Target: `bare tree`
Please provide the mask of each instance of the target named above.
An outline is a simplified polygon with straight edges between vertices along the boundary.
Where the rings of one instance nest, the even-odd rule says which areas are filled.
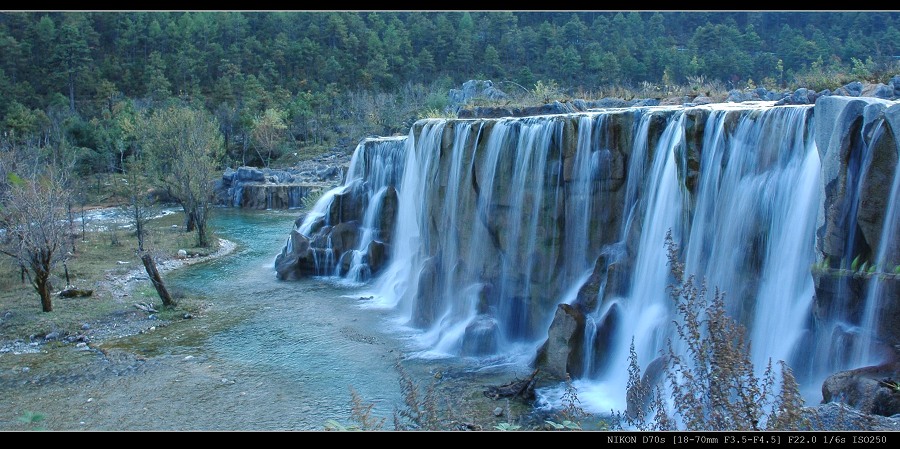
[[[14,161],[10,160],[9,152],[0,163],[0,172],[3,176],[2,208],[0,214],[0,253],[10,256],[17,262],[39,295],[44,313],[52,311],[50,275],[57,264],[66,260],[71,244],[67,214],[72,195],[67,187],[66,171],[58,169],[51,165],[42,171],[37,170],[34,164],[25,168],[29,173],[17,174]],[[30,164],[18,164],[20,168]]]
[[[150,209],[153,202],[150,196],[150,186],[147,174],[148,166],[140,153],[128,158],[124,164],[124,178],[119,190],[120,195],[125,198],[127,202],[125,206],[129,209],[129,222],[135,226],[135,235],[137,239],[139,252],[143,253],[145,249],[145,238],[147,234],[146,226],[150,219]]]

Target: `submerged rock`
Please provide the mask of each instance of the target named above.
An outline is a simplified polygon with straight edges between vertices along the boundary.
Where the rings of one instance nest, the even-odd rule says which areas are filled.
[[[481,356],[494,354],[498,351],[500,335],[499,325],[495,318],[485,315],[479,315],[474,318],[470,324],[466,327],[462,343],[461,355],[466,356]]]

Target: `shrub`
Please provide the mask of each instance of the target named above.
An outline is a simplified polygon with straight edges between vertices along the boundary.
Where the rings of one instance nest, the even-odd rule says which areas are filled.
[[[727,315],[724,302],[725,294],[716,288],[710,300],[705,282],[699,282],[692,276],[685,277],[684,264],[678,260],[678,248],[670,233],[666,236],[667,257],[673,281],[670,291],[679,319],[675,321],[677,335],[686,349],[677,353],[671,340],[664,355],[666,385],[658,384],[651,386],[647,380],[642,380],[633,343],[631,349],[627,394],[630,403],[636,405],[630,413],[616,413],[618,420],[641,430],[673,430],[680,426],[686,430],[725,431],[796,430],[811,427],[802,415],[803,401],[791,370],[784,362],[779,362],[781,374],[780,388],[775,392],[775,373],[770,361],[761,379],[757,376],[749,355],[749,344],[745,328]],[[668,411],[663,390],[666,386],[674,410]]]

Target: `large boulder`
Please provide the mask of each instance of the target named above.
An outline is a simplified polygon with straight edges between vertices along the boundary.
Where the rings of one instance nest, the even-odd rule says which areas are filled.
[[[243,166],[238,168],[233,178],[233,182],[238,183],[265,182],[265,175],[262,170],[256,168]]]
[[[863,91],[862,96],[869,96],[884,99],[890,99],[894,98],[894,90],[893,86],[889,86],[881,83],[870,85]]]
[[[309,240],[294,229],[289,236],[289,240],[275,260],[276,277],[281,280],[291,280],[296,279],[302,275],[306,275],[315,274],[315,266]]]
[[[750,94],[742,91],[738,89],[733,89],[728,92],[728,95],[725,101],[728,102],[733,102],[738,103],[751,100],[752,98]]]
[[[457,113],[464,105],[477,98],[482,98],[490,100],[499,100],[507,97],[506,93],[495,87],[491,80],[469,80],[462,84],[462,89],[451,89],[448,94],[449,103],[446,109],[448,112]]]
[[[823,403],[836,402],[842,402],[855,408],[864,413],[885,416],[892,416],[900,414],[900,362],[895,361],[879,365],[865,367],[833,374],[826,379],[822,386]]]
[[[337,223],[331,230],[330,234],[332,249],[339,260],[345,252],[351,251],[357,248],[359,240],[359,235],[360,227],[359,222],[354,220]]]
[[[490,355],[496,353],[499,347],[500,333],[499,325],[496,319],[488,315],[480,314],[475,317],[465,329],[462,344],[461,355],[466,356],[481,356]]]
[[[805,407],[802,412],[804,418],[809,422],[809,426],[800,430],[835,431],[900,431],[900,418],[868,414],[864,413],[845,404],[837,402],[830,402],[809,407]]]
[[[386,245],[382,242],[373,239],[369,244],[366,250],[368,264],[372,274],[377,273],[383,267],[386,260],[388,251]]]
[[[893,95],[896,97],[900,97],[900,75],[894,75],[890,80],[888,84],[893,90]]]
[[[439,265],[440,258],[436,255],[425,260],[420,270],[418,277],[418,289],[416,293],[411,325],[424,328],[430,326],[436,318],[437,305],[440,301],[440,296],[442,291],[441,272]]]
[[[364,209],[364,205],[356,191],[356,186],[351,187],[340,193],[334,195],[327,214],[327,220],[328,224],[335,225],[342,222],[357,221],[363,219]]]
[[[854,81],[836,89],[834,94],[839,96],[858,97],[862,95],[864,85],[858,81]]]
[[[566,379],[568,375],[574,378],[580,377],[583,371],[583,347],[585,323],[585,317],[581,309],[567,304],[559,304],[549,329],[547,339],[539,351],[537,359],[538,368],[544,372],[559,379]]]

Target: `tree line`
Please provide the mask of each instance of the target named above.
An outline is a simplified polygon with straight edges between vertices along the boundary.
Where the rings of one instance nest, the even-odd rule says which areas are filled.
[[[122,116],[180,99],[214,114],[225,142],[224,163],[265,165],[290,149],[321,148],[367,135],[401,133],[423,111],[445,107],[447,91],[469,79],[492,79],[503,89],[531,88],[538,80],[552,80],[573,90],[592,91],[611,85],[635,86],[642,82],[684,83],[697,77],[719,80],[734,88],[754,82],[774,90],[810,73],[856,72],[871,75],[900,55],[900,14],[891,12],[653,12],[376,11],[242,12],[205,11],[69,12],[0,12],[0,119],[4,140],[33,140],[43,147],[66,139],[79,153],[80,171],[121,171],[123,157],[131,149],[119,147],[117,124]]]
[[[350,147],[363,136],[405,133],[416,119],[446,110],[449,90],[469,79],[492,79],[503,90],[556,85],[580,93],[643,83],[674,84],[709,79],[730,87],[785,87],[800,81],[834,82],[843,74],[875,80],[889,75],[900,52],[900,12],[631,12],[397,11],[227,12],[205,11],[143,12],[31,12],[0,12],[0,194],[0,252],[12,258],[40,295],[44,311],[51,311],[49,273],[75,249],[71,229],[73,204],[84,201],[90,180],[112,174],[126,180],[117,195],[132,211],[140,253],[144,252],[142,234],[149,191],[161,192],[184,209],[185,230],[196,233],[198,247],[211,245],[208,227],[213,181],[225,166],[281,164],[337,146]]]

